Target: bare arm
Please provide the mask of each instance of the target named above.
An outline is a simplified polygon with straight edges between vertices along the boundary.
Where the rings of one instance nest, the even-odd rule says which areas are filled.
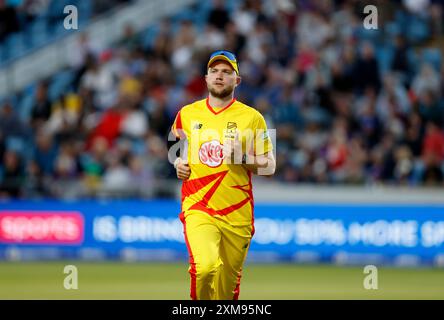
[[[250,155],[246,155],[245,163],[242,163],[244,167],[255,174],[262,176],[272,176],[275,172],[276,166],[276,162],[274,157],[273,152],[267,152],[266,154],[254,156]]]

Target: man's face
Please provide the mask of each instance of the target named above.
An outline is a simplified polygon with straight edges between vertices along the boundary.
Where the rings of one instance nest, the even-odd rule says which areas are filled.
[[[222,99],[232,95],[235,88],[240,82],[240,78],[233,69],[228,62],[223,61],[215,61],[208,69],[207,75],[205,77],[208,89],[212,96],[218,98]]]

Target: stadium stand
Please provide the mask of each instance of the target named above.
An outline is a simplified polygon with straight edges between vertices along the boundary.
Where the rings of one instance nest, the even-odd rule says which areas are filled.
[[[201,1],[155,25],[149,25],[141,32],[135,32],[129,24],[121,39],[109,47],[97,47],[85,34],[71,58],[71,66],[38,83],[31,83],[23,90],[3,98],[0,103],[0,166],[1,196],[22,198],[173,197],[170,186],[176,175],[167,158],[167,133],[176,113],[181,106],[205,96],[206,89],[203,77],[208,53],[223,46],[239,56],[242,83],[237,92],[238,99],[259,109],[265,116],[269,127],[277,130],[277,155],[278,167],[275,180],[285,183],[430,186],[444,186],[444,115],[442,47],[444,42],[443,6],[440,1],[425,2],[426,8],[411,7],[408,1],[376,1],[380,12],[379,30],[367,30],[362,27],[364,1],[283,1]],[[13,7],[19,17],[0,38],[1,61],[19,57],[31,48],[50,42],[58,34],[63,17],[59,15],[65,1],[51,1],[28,22],[25,12]],[[91,6],[80,5],[83,1],[69,1],[79,3],[80,15],[88,20],[122,1],[93,1]]]
[[[2,0],[0,3],[0,44],[2,48],[0,59],[3,63],[7,63],[22,56],[30,51],[46,44],[67,33],[67,31],[63,26],[63,21],[66,15],[63,12],[64,7],[68,5],[77,6],[79,21],[81,25],[86,24],[95,17],[123,3],[129,2],[131,0],[112,0],[108,1],[98,0],[85,1],[77,0],[25,0],[21,1],[9,0]]]

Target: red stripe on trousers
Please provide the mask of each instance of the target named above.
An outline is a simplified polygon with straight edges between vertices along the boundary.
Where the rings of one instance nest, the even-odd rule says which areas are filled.
[[[241,275],[241,271],[240,271],[237,278],[237,282],[236,286],[234,290],[234,293],[233,300],[238,300],[240,292],[240,283]]]
[[[180,219],[184,225],[184,230],[185,240],[190,259],[190,266],[191,268],[189,272],[191,277],[191,283],[190,296],[192,300],[197,300],[196,287],[196,266],[194,260],[194,259],[188,239],[186,229],[186,223],[185,218],[181,212]]]

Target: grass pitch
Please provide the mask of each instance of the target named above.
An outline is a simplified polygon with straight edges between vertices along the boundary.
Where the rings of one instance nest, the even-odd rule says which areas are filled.
[[[0,299],[161,299],[189,300],[189,275],[187,271],[188,266],[184,263],[129,263],[115,262],[93,263],[64,261],[60,262],[24,262],[18,263],[0,262]],[[282,299],[286,300],[307,299],[444,299],[444,269],[432,268],[378,268],[378,290],[364,290],[363,282],[366,275],[361,267],[341,267],[328,265],[260,264],[245,264],[241,286],[240,299],[260,300],[265,299]],[[66,290],[63,285],[66,276],[63,272],[64,265],[76,265],[78,272],[78,290]]]

